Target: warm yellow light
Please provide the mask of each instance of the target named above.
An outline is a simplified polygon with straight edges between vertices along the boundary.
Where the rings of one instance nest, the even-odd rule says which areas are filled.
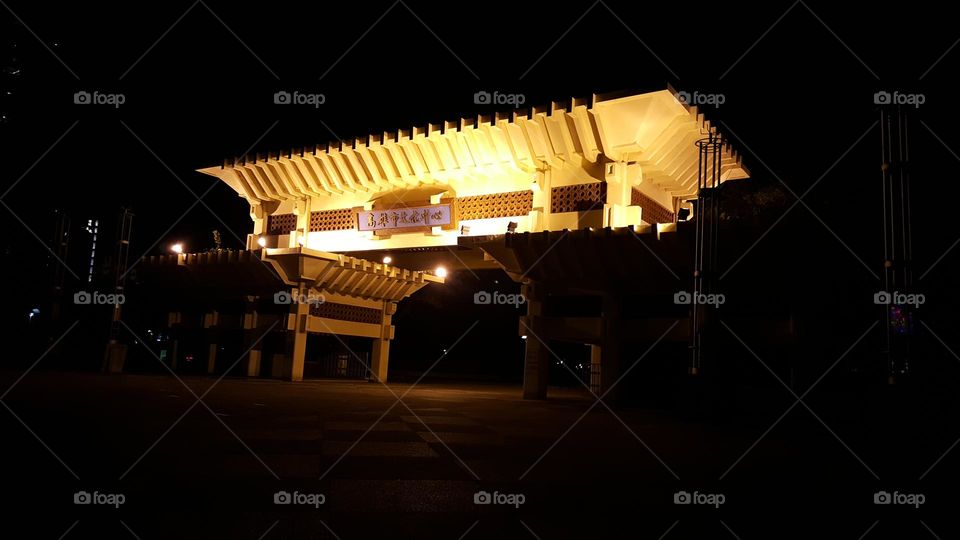
[[[386,256],[384,257],[382,262],[385,264],[389,264],[392,262],[392,258],[390,256]]]
[[[443,266],[439,266],[434,270],[434,274],[439,277],[444,278],[446,277],[448,273],[446,268],[443,267]]]
[[[260,247],[265,247],[266,245],[266,241],[265,237],[262,237],[262,236],[258,238],[257,243]]]
[[[179,254],[183,253],[183,247],[182,243],[174,243],[170,248],[172,252]]]

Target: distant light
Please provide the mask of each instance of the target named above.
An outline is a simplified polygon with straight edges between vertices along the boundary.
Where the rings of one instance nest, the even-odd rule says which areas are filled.
[[[266,238],[262,236],[258,238],[257,243],[260,247],[265,247],[266,245]]]
[[[382,261],[384,265],[385,264],[389,264],[392,263],[392,257],[388,256],[384,256]]]
[[[183,253],[183,244],[181,243],[176,243],[171,246],[170,250],[175,253],[179,254]]]
[[[524,340],[525,340],[529,337],[526,335],[521,335],[521,339]]]
[[[305,239],[303,235],[299,235],[301,236],[298,236],[297,241],[300,246],[304,246],[305,244]]]
[[[442,266],[438,266],[434,271],[434,274],[439,277],[444,278],[446,277],[448,273],[447,269]]]

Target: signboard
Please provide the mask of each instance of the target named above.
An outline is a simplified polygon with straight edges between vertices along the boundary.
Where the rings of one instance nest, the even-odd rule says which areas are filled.
[[[452,204],[440,204],[427,206],[401,207],[386,210],[358,211],[358,230],[363,231],[395,231],[403,229],[413,229],[438,226],[452,226]]]

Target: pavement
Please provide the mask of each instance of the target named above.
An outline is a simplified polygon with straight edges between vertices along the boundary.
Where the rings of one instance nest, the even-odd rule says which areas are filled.
[[[883,446],[886,435],[865,422],[836,421],[826,414],[819,420],[798,405],[785,415],[791,401],[751,422],[691,420],[672,412],[637,408],[608,408],[583,389],[551,388],[548,401],[521,400],[519,386],[459,383],[382,384],[357,381],[312,380],[298,383],[259,379],[90,374],[35,371],[20,379],[22,372],[0,372],[6,410],[0,412],[6,468],[3,503],[12,538],[383,538],[713,538],[862,537],[930,537],[924,528],[947,530],[935,512],[956,502],[949,498],[956,460],[944,459],[919,488],[915,477],[947,448],[933,445],[913,462]],[[885,488],[925,492],[923,507],[874,505],[874,493]]]

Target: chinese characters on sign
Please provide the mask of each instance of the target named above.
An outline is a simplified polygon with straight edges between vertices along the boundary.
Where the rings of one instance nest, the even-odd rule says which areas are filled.
[[[377,231],[395,229],[402,229],[451,225],[451,204],[440,204],[440,205],[399,208],[387,210],[362,211],[358,213],[358,227],[360,231]]]

